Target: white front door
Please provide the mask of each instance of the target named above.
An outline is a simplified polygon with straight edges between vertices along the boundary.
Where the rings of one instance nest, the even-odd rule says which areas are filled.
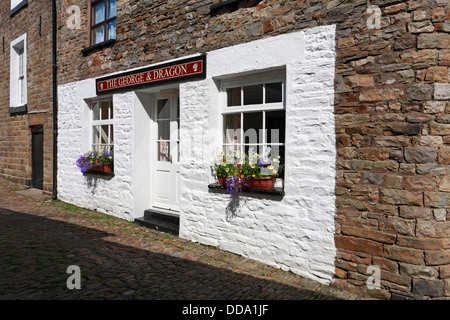
[[[179,179],[180,169],[179,160],[180,156],[179,135],[180,120],[179,115],[179,101],[178,96],[173,96],[164,98],[156,96],[154,102],[154,123],[155,125],[153,139],[152,143],[153,155],[153,182],[152,191],[153,207],[170,210],[175,212],[179,210]]]

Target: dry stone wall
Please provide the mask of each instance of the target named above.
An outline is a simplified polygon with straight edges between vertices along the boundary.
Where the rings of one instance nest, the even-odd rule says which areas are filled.
[[[65,25],[69,3],[60,2],[59,81],[63,84],[197,53],[202,53],[267,37],[327,25],[336,25],[335,97],[336,171],[336,225],[335,245],[337,249],[335,279],[335,285],[376,295],[385,298],[414,298],[421,299],[450,297],[450,83],[450,14],[448,0],[373,0],[342,1],[334,0],[266,1],[243,1],[234,9],[225,8],[210,12],[213,1],[194,1],[118,0],[117,42],[82,55],[81,50],[87,46],[87,1],[73,0],[69,4],[81,7],[81,28],[72,30]],[[369,266],[380,267],[381,290],[368,290]],[[379,28],[369,28],[368,23],[379,16]],[[368,11],[369,6],[376,6],[380,11]]]

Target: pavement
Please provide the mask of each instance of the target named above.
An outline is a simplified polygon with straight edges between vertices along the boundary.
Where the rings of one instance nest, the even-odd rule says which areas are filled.
[[[81,208],[56,200],[52,200],[50,195],[35,189],[30,189],[0,177],[0,300],[199,300],[359,300],[363,298],[331,286],[327,286],[302,277],[216,248],[195,243],[114,217]],[[81,277],[77,283],[77,271]],[[74,271],[69,266],[79,269]]]

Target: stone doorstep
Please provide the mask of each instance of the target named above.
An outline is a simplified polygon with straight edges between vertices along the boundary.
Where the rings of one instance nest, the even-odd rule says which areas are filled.
[[[49,192],[39,189],[34,188],[30,188],[25,190],[16,191],[17,194],[21,194],[22,195],[27,196],[41,200],[49,200],[53,197],[52,196]]]

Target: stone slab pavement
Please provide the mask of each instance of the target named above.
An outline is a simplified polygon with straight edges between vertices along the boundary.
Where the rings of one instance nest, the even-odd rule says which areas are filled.
[[[58,201],[52,201],[49,195],[34,189],[27,188],[0,177],[0,300],[109,300],[120,299],[145,300],[149,299],[180,300],[330,300],[338,299],[351,300],[365,299],[333,287],[327,286],[303,278],[290,272],[286,272],[216,248],[195,243],[123,220]],[[73,283],[72,273],[66,273],[70,265],[79,266],[81,275],[80,289],[68,289],[67,282]]]

